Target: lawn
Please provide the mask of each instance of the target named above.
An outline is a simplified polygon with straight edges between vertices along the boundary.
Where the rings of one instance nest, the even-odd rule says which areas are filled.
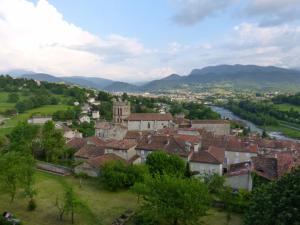
[[[62,177],[38,171],[36,179],[36,186],[37,192],[36,201],[38,206],[36,210],[32,212],[26,210],[27,201],[19,194],[14,203],[9,203],[8,195],[0,194],[0,212],[9,211],[13,213],[22,220],[24,225],[60,225],[71,224],[70,219],[66,217],[63,222],[58,221],[57,217],[58,215],[57,210],[54,205],[57,197],[63,193],[65,187],[72,186],[77,196],[83,204],[78,212],[75,216],[75,224],[86,225],[106,225],[111,224],[113,220],[119,216],[128,209],[134,210],[137,206],[137,199],[135,195],[128,191],[109,192],[101,188],[97,182],[92,179],[84,180],[81,187],[79,181],[79,180],[73,177]],[[210,210],[207,216],[202,219],[204,225],[226,225],[226,213],[215,210]],[[234,215],[228,225],[242,225],[242,219],[240,215]]]
[[[20,122],[25,121],[33,115],[36,114],[47,115],[51,115],[55,112],[59,110],[65,110],[71,107],[68,105],[47,105],[41,107],[26,111],[26,112],[13,117],[7,120],[6,120],[4,125],[0,126],[0,136],[6,135],[7,134]]]
[[[283,111],[288,111],[292,108],[295,110],[300,112],[300,106],[298,106],[290,104],[276,104],[274,105],[278,110]]]
[[[265,127],[266,131],[269,131],[280,132],[286,136],[291,138],[300,139],[300,131],[298,131],[294,129],[282,126],[269,126]]]
[[[66,187],[70,186],[74,187],[74,190],[77,196],[83,204],[75,216],[75,224],[86,225],[111,224],[114,219],[120,215],[127,209],[135,209],[137,200],[133,194],[127,191],[122,191],[114,193],[103,190],[94,180],[88,180],[84,181],[82,186],[80,187],[78,179],[71,177],[62,177],[41,172],[37,173],[37,194],[36,201],[38,206],[36,210],[32,212],[27,211],[26,208],[27,201],[19,195],[15,202],[11,203],[6,195],[0,195],[0,208],[1,212],[5,211],[9,211],[13,213],[22,220],[24,225],[46,225],[67,224],[71,224],[70,219],[66,217],[63,223],[57,220],[58,212],[55,206],[56,197],[61,195]]]

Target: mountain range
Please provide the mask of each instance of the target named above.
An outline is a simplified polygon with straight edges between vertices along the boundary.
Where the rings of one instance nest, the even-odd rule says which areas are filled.
[[[126,92],[149,91],[160,91],[177,88],[207,86],[224,86],[224,85],[236,88],[269,88],[300,87],[300,71],[272,66],[238,65],[222,65],[205,67],[201,69],[193,69],[190,74],[184,75],[172,74],[164,78],[148,82],[141,85],[138,85],[96,77],[74,76],[62,77],[54,76],[49,74],[37,73],[32,72],[20,75],[23,70],[13,70],[18,72],[18,74],[8,73],[15,76],[43,81],[71,83],[91,88],[100,89],[112,92]]]

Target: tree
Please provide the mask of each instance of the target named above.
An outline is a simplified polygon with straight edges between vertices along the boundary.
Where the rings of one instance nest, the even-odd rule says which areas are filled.
[[[34,158],[30,155],[25,155],[21,157],[22,163],[21,177],[20,181],[22,186],[23,186],[25,196],[29,198],[28,209],[30,210],[34,210],[36,206],[36,205],[34,198],[35,194],[36,196],[36,191],[34,187],[34,177],[36,169],[35,168],[35,162]]]
[[[139,182],[143,180],[144,175],[146,172],[145,167],[141,165],[128,165],[123,162],[124,161],[116,160],[111,160],[113,161],[106,162],[100,169],[100,179],[101,183],[105,185],[105,187],[113,191],[114,191],[118,190],[116,189],[127,188],[131,186],[134,185],[135,182],[139,181]]]
[[[203,178],[204,178],[204,182],[208,187],[210,193],[213,194],[219,195],[223,190],[224,189],[225,177],[223,176],[221,176],[215,173],[211,174],[205,174]]]
[[[22,162],[20,159],[20,153],[16,152],[9,152],[1,156],[0,161],[0,177],[1,187],[4,191],[10,195],[11,202],[13,202],[19,185],[19,177],[22,170],[21,164]]]
[[[73,225],[74,221],[74,214],[77,209],[81,204],[79,200],[76,196],[73,189],[71,188],[67,188],[65,192],[65,210],[66,214],[71,214],[71,222]]]
[[[150,177],[144,181],[144,188],[141,188],[141,184],[137,183],[133,188],[135,192],[143,197],[142,207],[141,210],[147,215],[152,215],[152,218],[158,219],[162,221],[162,224],[171,224],[176,225],[180,223],[185,224],[189,224],[194,223],[200,219],[200,217],[204,216],[209,208],[210,198],[208,190],[205,184],[198,180],[194,179],[183,179],[178,177],[166,175],[155,175],[154,177]]]
[[[16,93],[12,93],[8,95],[8,102],[11,103],[16,103],[19,99],[19,95]]]
[[[66,150],[65,145],[65,141],[63,136],[60,130],[55,129],[54,123],[52,121],[48,121],[48,122],[44,124],[42,132],[42,144],[46,159],[46,161],[55,161],[64,154],[65,150]]]
[[[185,172],[185,163],[179,156],[172,154],[167,154],[166,152],[160,151],[156,151],[147,156],[146,163],[149,169],[150,174],[154,175],[157,174],[161,174],[159,175],[165,174],[177,176],[184,176]]]
[[[250,199],[250,203],[245,215],[245,225],[253,225],[251,224],[260,225],[298,225],[300,220],[300,198],[299,200],[300,192],[300,168],[297,168],[292,172],[281,177],[278,181],[274,181],[267,184],[262,185],[253,191]]]

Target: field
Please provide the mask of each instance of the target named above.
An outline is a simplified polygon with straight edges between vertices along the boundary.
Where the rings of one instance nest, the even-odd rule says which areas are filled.
[[[1,119],[2,121],[4,118],[4,121],[0,127],[0,137],[10,133],[13,128],[14,127],[20,122],[25,121],[33,115],[36,114],[47,115],[51,115],[55,112],[59,110],[65,110],[71,107],[71,106],[65,104],[68,100],[68,99],[62,96],[56,95],[52,95],[60,98],[61,104],[57,105],[48,105],[33,109],[27,111],[21,114],[14,116],[10,118],[6,118],[5,119],[3,115]],[[8,97],[8,93],[6,92],[0,92],[0,114],[9,109],[10,109],[14,108],[15,104],[16,103],[8,103],[7,101]],[[29,96],[25,96],[21,94],[23,93],[18,93],[20,97],[20,101],[21,100],[31,97]]]
[[[292,107],[295,111],[299,111],[300,113],[300,106],[293,105],[289,104],[276,104],[274,105],[278,110],[283,111],[289,111]]]
[[[22,220],[24,225],[60,225],[71,224],[70,219],[66,217],[63,222],[58,221],[58,213],[55,204],[56,198],[62,194],[65,187],[72,186],[74,189],[77,196],[83,204],[76,214],[75,217],[75,224],[86,225],[106,225],[111,224],[114,219],[128,209],[134,210],[137,206],[137,200],[136,196],[128,191],[110,192],[102,189],[96,181],[91,179],[83,181],[82,186],[80,186],[79,180],[73,177],[62,177],[41,172],[38,172],[36,178],[38,194],[36,198],[38,208],[32,212],[27,211],[26,208],[27,201],[19,194],[15,202],[11,203],[10,204],[8,196],[4,194],[0,194],[0,212],[9,211],[13,213]],[[226,213],[211,210],[208,216],[204,217],[203,220],[205,225],[226,225]],[[229,225],[241,225],[242,221],[240,216],[234,215]]]

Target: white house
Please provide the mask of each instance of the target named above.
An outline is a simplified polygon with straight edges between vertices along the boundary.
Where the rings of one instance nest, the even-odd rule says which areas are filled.
[[[86,122],[89,123],[90,123],[90,117],[87,115],[82,115],[79,117],[79,121],[82,123]]]
[[[136,130],[145,131],[158,130],[160,129],[172,127],[172,122],[173,116],[169,113],[164,114],[154,113],[134,113],[129,115],[127,119],[126,118],[128,130]]]
[[[211,132],[217,135],[229,135],[230,133],[230,122],[226,120],[192,120],[191,123],[191,127],[194,128],[201,129],[205,129],[206,131]]]
[[[93,111],[92,114],[92,118],[95,119],[99,119],[100,117],[99,111]]]
[[[40,125],[44,124],[49,121],[52,121],[52,117],[48,116],[34,116],[27,120],[27,122],[31,124],[36,124]]]

